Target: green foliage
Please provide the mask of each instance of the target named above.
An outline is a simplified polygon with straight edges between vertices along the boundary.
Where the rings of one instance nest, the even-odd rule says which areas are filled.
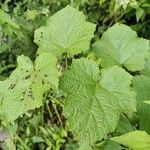
[[[146,61],[148,62],[145,65],[145,67],[143,71],[142,71],[140,76],[138,76],[134,77],[133,84],[135,92],[136,90],[137,96],[137,113],[139,118],[140,126],[141,129],[147,131],[149,134],[150,132],[150,123],[149,125],[150,118],[149,120],[150,110],[149,112],[150,106],[147,104],[143,103],[143,101],[149,101],[150,99],[150,91],[149,93],[150,87],[150,61]]]
[[[130,86],[132,77],[122,69],[117,67],[114,67],[101,71],[101,76],[99,76],[100,72],[98,66],[95,62],[85,59],[81,59],[73,62],[70,71],[66,72],[60,81],[60,89],[67,93],[66,104],[64,108],[64,114],[68,119],[73,132],[77,138],[82,150],[85,146],[92,145],[99,139],[106,138],[107,134],[114,131],[116,127],[121,113],[126,112],[131,112],[135,111],[136,107],[135,93],[130,90]]]
[[[0,118],[3,122],[3,124],[8,122],[11,123],[15,120],[21,115],[28,111],[36,108],[42,106],[43,95],[45,91],[46,91],[51,87],[57,87],[58,85],[58,73],[56,67],[56,59],[53,55],[45,53],[37,57],[36,61],[35,62],[35,66],[33,66],[33,65],[29,58],[28,58],[24,56],[19,56],[17,60],[18,60],[18,67],[14,70],[9,79],[0,82],[0,109],[1,107],[0,114]]]
[[[125,134],[129,132],[134,131],[134,127],[132,125],[130,121],[127,117],[128,116],[122,115],[121,114],[120,119],[118,123],[117,127],[115,131],[116,135]]]
[[[150,137],[146,132],[142,131],[135,131],[128,133],[124,135],[118,137],[114,137],[110,139],[118,143],[133,149],[134,150],[149,150],[150,148]]]
[[[0,10],[0,24],[2,25],[7,24],[11,26],[16,29],[20,28],[19,27],[15,22],[14,23],[10,16],[1,9]]]
[[[91,23],[87,22],[86,23],[85,17],[82,12],[80,12],[73,8],[69,6],[68,6],[63,9],[50,18],[47,23],[47,26],[41,28],[35,31],[35,42],[38,44],[39,48],[38,53],[46,52],[48,51],[58,56],[65,52],[66,52],[71,55],[80,53],[88,49],[90,41],[93,36],[93,34],[95,29],[95,25]]]
[[[129,27],[122,24],[115,24],[114,26],[110,28],[103,34],[102,38],[93,45],[93,49],[98,57],[101,58],[102,62],[102,66],[111,66],[116,65],[121,66],[121,65],[125,67],[129,70],[131,71],[135,71],[142,70],[144,67],[145,61],[148,56],[149,50],[150,49],[149,42],[148,40],[142,38],[138,38],[136,32],[132,30]]]
[[[106,141],[106,142],[103,148],[105,150],[121,150],[122,148],[120,145],[115,142],[111,141]]]
[[[10,0],[0,1],[0,105],[0,149],[9,150],[15,149],[22,150],[30,150],[34,149],[45,150],[120,150],[125,149],[146,150],[150,149],[149,139],[150,129],[150,121],[149,117],[150,113],[150,57],[149,52],[150,48],[149,41],[150,35],[149,24],[150,4],[149,0],[50,0],[18,0],[14,1]]]

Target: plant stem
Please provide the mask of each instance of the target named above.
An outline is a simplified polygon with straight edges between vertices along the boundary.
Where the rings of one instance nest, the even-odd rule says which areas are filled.
[[[49,108],[48,101],[46,101],[46,106],[51,119],[52,119],[53,116]]]

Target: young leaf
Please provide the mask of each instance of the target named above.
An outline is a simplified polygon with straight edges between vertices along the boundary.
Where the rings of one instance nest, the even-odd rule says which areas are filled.
[[[148,133],[150,133],[150,105],[149,105],[143,102],[146,101],[150,100],[150,59],[147,63],[146,61],[145,67],[140,76],[135,76],[133,80],[133,87],[137,94],[137,112],[139,120],[140,125],[140,129],[143,130],[144,130]]]
[[[116,66],[108,69],[102,70],[100,77],[100,71],[98,65],[94,61],[83,58],[79,60],[74,60],[70,70],[66,72],[60,81],[60,89],[67,93],[66,102],[64,109],[64,114],[69,121],[70,126],[75,136],[79,142],[81,149],[88,147],[88,149],[99,139],[106,138],[107,134],[114,131],[116,127],[121,113],[126,112],[131,112],[135,111],[136,107],[135,93],[131,90],[130,85],[132,76],[122,69]]]
[[[132,71],[136,71],[141,70],[144,68],[145,60],[148,56],[148,52],[150,48],[149,44],[149,40],[144,39],[142,38],[138,38],[136,32],[134,31],[129,27],[125,25],[121,24],[115,24],[114,26],[110,28],[103,34],[102,38],[93,45],[93,49],[96,55],[101,58],[103,67],[104,66],[111,66],[116,65],[121,66],[121,65],[125,66],[128,70]]]
[[[130,132],[124,135],[118,137],[114,137],[110,139],[118,143],[128,147],[131,148],[133,149],[131,150],[149,150],[150,148],[150,137],[146,132],[142,131],[132,131],[134,132]]]
[[[8,123],[7,122],[11,123],[21,115],[28,111],[36,108],[41,106],[42,104],[43,96],[44,92],[50,88],[51,87],[57,87],[58,85],[58,75],[56,65],[56,58],[52,55],[49,53],[44,53],[39,56],[38,57],[35,62],[35,66],[33,66],[33,65],[29,58],[28,58],[24,56],[20,56],[17,58],[18,64],[18,66],[10,76],[10,78],[4,81],[0,81],[0,119],[4,122]]]
[[[95,29],[96,25],[85,21],[85,17],[83,13],[75,9],[70,6],[68,6],[66,7],[55,14],[48,20],[47,25],[40,28],[35,31],[35,43],[37,43],[39,47],[39,53],[41,53],[45,51],[50,52],[58,56],[65,52],[72,55],[80,53],[83,51],[87,50],[89,47],[90,41],[94,34]]]

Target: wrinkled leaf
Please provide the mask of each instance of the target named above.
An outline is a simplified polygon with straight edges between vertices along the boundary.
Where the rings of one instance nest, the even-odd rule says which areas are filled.
[[[58,56],[65,52],[72,55],[80,53],[83,51],[87,50],[89,47],[90,41],[94,34],[95,29],[95,25],[86,21],[83,13],[77,10],[70,6],[68,6],[56,13],[48,20],[47,25],[40,28],[35,31],[35,43],[37,43],[39,47],[39,53],[41,53],[45,51],[50,52]]]
[[[102,61],[102,66],[114,66],[112,65],[125,66],[128,70],[132,71],[136,71],[141,70],[144,68],[145,60],[148,56],[148,52],[150,48],[149,44],[149,40],[144,39],[142,38],[138,38],[136,32],[134,31],[129,27],[125,25],[121,24],[115,24],[114,26],[110,28],[103,34],[102,38],[93,45],[93,49],[95,53]]]
[[[148,133],[150,133],[150,105],[149,105],[143,102],[146,101],[150,101],[150,59],[145,65],[145,67],[140,76],[135,76],[133,80],[133,87],[137,94],[137,112],[139,120],[140,125],[140,129],[143,130],[144,130]]]
[[[122,69],[116,66],[102,71],[100,76],[100,71],[98,65],[93,61],[83,58],[79,60],[74,60],[70,70],[66,72],[60,81],[60,89],[67,93],[66,102],[64,109],[64,114],[69,121],[70,126],[75,136],[79,142],[81,149],[90,149],[91,145],[99,139],[106,138],[107,134],[114,131],[116,127],[121,113],[126,112],[131,112],[135,111],[136,107],[135,93],[130,89],[130,85],[132,76]]]
[[[56,67],[56,58],[52,55],[48,53],[44,53],[37,57],[37,58],[34,66],[33,64],[30,60],[30,59],[22,55],[17,58],[18,64],[18,66],[13,72],[10,76],[10,78],[4,81],[0,81],[0,119],[4,122],[12,122],[20,116],[29,110],[31,110],[41,106],[42,104],[43,96],[44,92],[50,88],[54,88],[58,86],[58,75]]]

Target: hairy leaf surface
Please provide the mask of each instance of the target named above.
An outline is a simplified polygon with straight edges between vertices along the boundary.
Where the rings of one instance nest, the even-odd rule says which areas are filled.
[[[125,66],[128,70],[133,71],[141,70],[144,68],[145,60],[148,56],[148,52],[150,48],[149,44],[149,40],[147,40],[142,38],[138,38],[136,32],[134,31],[129,27],[125,25],[121,24],[115,24],[114,26],[110,28],[103,34],[102,38],[93,45],[93,49],[98,57],[101,58],[103,67],[104,66],[111,66],[116,65],[121,66],[121,65]]]
[[[64,114],[69,121],[69,123],[74,134],[78,140],[80,145],[81,149],[88,146],[88,150],[90,147],[96,140],[101,139],[107,136],[107,134],[114,131],[116,127],[121,113],[126,112],[131,112],[135,111],[136,103],[135,97],[135,93],[130,89],[130,85],[132,76],[122,69],[116,66],[111,68],[100,71],[98,65],[93,61],[87,59],[83,58],[79,60],[74,60],[70,70],[66,72],[60,81],[60,87],[63,91],[67,93],[66,104],[64,110]]]
[[[95,24],[90,23],[85,20],[85,17],[83,13],[75,9],[70,6],[68,6],[56,13],[48,20],[47,25],[40,28],[35,31],[35,43],[37,43],[39,47],[39,53],[46,51],[52,52],[54,54],[58,56],[65,52],[66,52],[71,55],[80,53],[83,51],[87,50],[89,47],[90,41],[94,34],[95,28]]]
[[[131,148],[133,149],[131,150],[149,150],[150,148],[150,136],[144,131],[132,131],[134,132],[130,132],[124,135],[118,137],[114,137],[110,139],[118,143],[128,147]]]
[[[44,53],[37,57],[37,58],[34,66],[33,64],[30,60],[30,59],[22,55],[17,58],[18,64],[18,66],[13,72],[10,76],[10,78],[4,81],[0,81],[0,119],[4,121],[5,122],[12,122],[27,111],[30,110],[34,109],[41,106],[42,104],[43,96],[44,92],[50,88],[51,87],[53,88],[58,86],[58,75],[56,65],[56,58],[52,55],[49,53]]]

